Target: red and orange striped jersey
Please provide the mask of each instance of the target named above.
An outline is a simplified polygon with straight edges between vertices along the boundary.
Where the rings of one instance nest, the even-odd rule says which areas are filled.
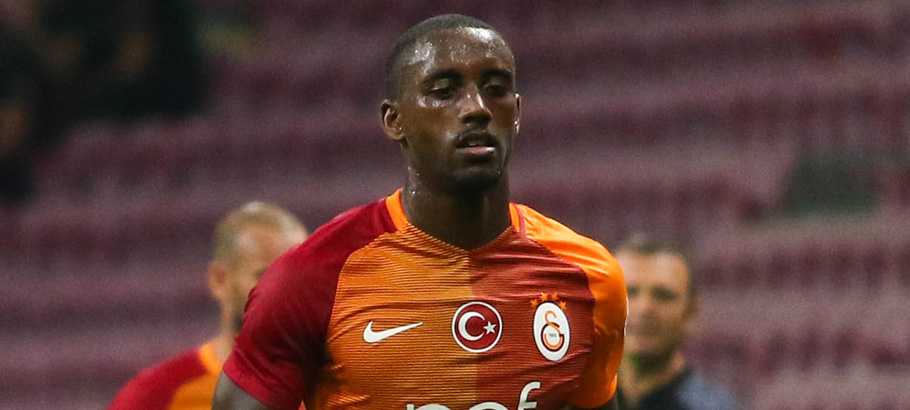
[[[570,402],[580,407],[597,407],[607,402],[616,390],[616,373],[621,358],[626,308],[624,277],[617,263],[604,247],[523,205],[510,204],[511,226],[490,244],[467,251],[439,241],[409,223],[402,209],[399,191],[389,197],[342,214],[316,231],[307,241],[282,256],[272,265],[251,293],[240,334],[224,369],[227,376],[248,394],[276,409],[293,410],[302,397],[309,409],[491,410],[560,409]]]
[[[187,351],[169,360],[143,371],[124,386],[109,406],[109,410],[194,410],[211,409],[215,386],[222,367],[215,356],[212,343],[208,343],[198,348]]]
[[[222,368],[214,352],[213,344],[209,342],[198,348],[186,351],[168,360],[141,372],[121,389],[108,408],[110,410],[211,410],[215,387]],[[300,410],[306,410],[301,403]]]

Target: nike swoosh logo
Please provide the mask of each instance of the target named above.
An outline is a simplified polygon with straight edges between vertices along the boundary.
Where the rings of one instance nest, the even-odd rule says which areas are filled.
[[[412,324],[380,331],[373,331],[372,326],[374,321],[370,321],[364,331],[363,336],[364,341],[368,343],[375,343],[397,334],[422,325],[422,322]]]

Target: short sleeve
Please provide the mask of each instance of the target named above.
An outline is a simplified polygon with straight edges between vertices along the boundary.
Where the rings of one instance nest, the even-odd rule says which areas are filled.
[[[594,319],[595,328],[594,349],[580,377],[579,384],[572,397],[572,404],[582,408],[593,408],[603,405],[614,396],[617,386],[617,374],[623,353],[624,331],[627,312],[627,295],[623,273],[615,259],[604,249],[601,257],[603,263],[588,265],[592,268],[586,269],[590,288],[595,298]]]
[[[396,230],[383,200],[345,212],[316,230],[305,242],[278,258],[262,277],[252,291],[244,313],[243,324],[231,354],[224,366],[224,374],[248,394],[265,404],[280,410],[296,410],[306,395],[318,389],[316,382],[319,371],[326,362],[326,339],[340,273],[350,254],[370,243],[381,234]]]
[[[260,280],[251,293],[244,314],[243,325],[232,352],[224,366],[224,372],[236,385],[261,402],[277,409],[296,410],[303,398],[306,387],[312,383],[320,365],[325,336],[325,310],[331,311],[331,301],[319,299],[318,282],[308,286],[304,283],[306,276],[297,271],[294,254],[286,254],[277,260]]]
[[[615,394],[617,381],[616,376],[622,358],[625,322],[627,313],[627,295],[624,276],[619,264],[606,248],[596,241],[578,234],[561,224],[526,206],[518,205],[519,213],[524,216],[526,234],[558,256],[579,267],[585,274],[590,292],[594,298],[594,307],[592,311],[594,330],[592,350],[579,377],[578,384],[570,399],[573,405],[583,408],[596,408],[608,402]]]

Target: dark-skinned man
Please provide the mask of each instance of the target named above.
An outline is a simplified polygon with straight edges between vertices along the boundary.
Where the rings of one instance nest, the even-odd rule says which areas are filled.
[[[305,244],[278,259],[252,292],[238,340],[219,381],[214,409],[294,409],[301,398],[309,409],[506,410],[585,408],[611,408],[622,351],[626,304],[625,282],[618,264],[602,246],[525,206],[510,203],[507,168],[513,139],[519,128],[520,99],[516,90],[514,56],[500,34],[487,24],[467,16],[447,15],[431,18],[412,27],[398,39],[387,62],[387,98],[381,105],[382,126],[388,137],[400,146],[408,172],[404,188],[379,201],[346,212],[316,231]]]

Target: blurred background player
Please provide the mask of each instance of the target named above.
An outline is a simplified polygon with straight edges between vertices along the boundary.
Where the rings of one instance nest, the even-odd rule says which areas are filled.
[[[110,405],[110,410],[162,409],[187,410],[211,408],[215,385],[223,363],[229,355],[243,318],[243,311],[249,293],[265,270],[278,256],[306,239],[307,231],[300,221],[285,209],[268,203],[251,202],[233,211],[220,222],[215,233],[215,252],[206,274],[211,293],[218,302],[221,310],[219,334],[198,348],[192,349],[142,372],[124,386]]]
[[[668,244],[660,242],[643,235],[636,235],[616,249],[615,255],[626,276],[629,303],[623,361],[620,368],[618,401],[621,409],[635,410],[680,409],[727,410],[739,408],[732,394],[693,371],[680,350],[685,340],[689,328],[698,312],[699,302],[687,262],[681,251]]]

